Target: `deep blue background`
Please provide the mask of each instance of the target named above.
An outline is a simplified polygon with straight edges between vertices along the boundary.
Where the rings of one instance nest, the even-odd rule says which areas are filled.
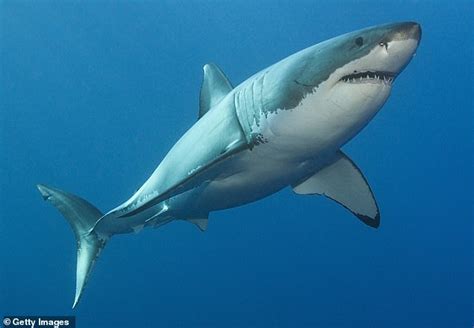
[[[256,3],[251,1],[69,2],[1,1],[0,6],[0,198],[0,314],[77,314],[78,327],[258,326],[375,327],[470,327],[473,323],[473,57],[473,6],[471,1],[361,1],[263,1]],[[43,203],[34,184],[46,183],[83,196],[105,212],[125,200],[146,179],[170,147],[195,122],[203,64],[212,61],[220,65],[235,85],[259,70],[296,51],[333,36],[375,24],[416,19],[423,26],[423,38],[417,56],[397,80],[391,98],[373,122],[344,149],[367,175],[382,211],[382,223],[378,231],[365,226],[344,209],[324,198],[296,196],[288,189],[255,204],[212,214],[208,231],[203,233],[184,221],[138,234],[114,237],[101,256],[78,310],[71,310],[75,283],[75,240],[67,223],[49,204]]]

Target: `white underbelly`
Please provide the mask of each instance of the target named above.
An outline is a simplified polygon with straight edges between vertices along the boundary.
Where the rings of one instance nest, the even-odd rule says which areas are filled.
[[[269,163],[269,161],[263,161],[248,153],[251,151],[246,151],[242,154],[237,155],[225,164],[225,170],[221,174],[211,181],[206,182],[199,187],[195,189],[173,198],[169,201],[170,207],[174,215],[179,216],[188,217],[205,215],[209,212],[233,207],[252,202],[265,197],[287,186],[291,178],[291,166],[281,163]]]
[[[273,158],[264,156],[265,152],[258,147],[251,151],[245,151],[234,158],[230,159],[226,166],[226,171],[219,176],[207,185],[199,196],[199,205],[207,208],[213,210],[223,209],[237,206],[258,200],[276,192],[285,187],[293,181],[297,175],[298,168],[296,163],[289,160],[285,161],[278,161]]]
[[[313,171],[316,164],[315,158],[305,161],[299,157],[295,158],[275,151],[271,144],[262,144],[251,150],[244,151],[226,160],[219,169],[221,173],[211,181],[207,181],[199,187],[169,200],[169,205],[173,215],[182,218],[205,216],[209,212],[238,206],[256,201],[270,195],[303,178]]]

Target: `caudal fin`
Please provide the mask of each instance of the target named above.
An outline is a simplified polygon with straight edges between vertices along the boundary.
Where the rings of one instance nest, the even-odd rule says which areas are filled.
[[[92,228],[102,215],[100,211],[92,205],[83,199],[75,195],[50,187],[38,183],[37,187],[41,194],[43,199],[51,203],[66,219],[72,228],[76,238],[77,244],[76,290],[73,308],[78,304],[83,290],[87,282],[95,262],[108,240],[108,236],[99,236]]]

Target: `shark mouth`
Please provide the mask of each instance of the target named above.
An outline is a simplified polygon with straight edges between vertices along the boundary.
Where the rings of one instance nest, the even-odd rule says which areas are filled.
[[[395,79],[396,75],[395,73],[383,71],[364,71],[362,72],[356,72],[344,76],[339,80],[348,83],[381,83],[391,85]]]

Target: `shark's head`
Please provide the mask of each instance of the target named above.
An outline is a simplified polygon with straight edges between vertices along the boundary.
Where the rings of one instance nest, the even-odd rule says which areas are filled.
[[[343,35],[319,44],[307,53],[306,66],[300,73],[296,81],[304,85],[318,85],[326,81],[330,87],[340,86],[352,90],[363,90],[369,92],[379,92],[383,90],[389,91],[393,82],[414,56],[421,37],[421,29],[419,24],[411,22],[406,22],[373,27]]]
[[[291,112],[295,109],[302,108],[293,112],[306,113],[295,117],[290,125],[290,117],[273,129],[287,135],[306,133],[313,133],[314,138],[320,138],[312,128],[321,123],[327,128],[323,131],[327,135],[337,135],[339,146],[346,142],[364,127],[383,105],[390,94],[393,82],[414,56],[421,37],[421,29],[419,23],[405,22],[372,27],[339,36],[307,48],[281,61],[263,72],[261,94],[263,99],[261,111],[267,115],[271,113]]]
[[[337,87],[340,92],[358,91],[373,93],[384,91],[389,92],[393,82],[413,57],[420,41],[421,35],[421,29],[419,24],[412,22],[405,22],[371,27],[339,36],[320,43],[299,52],[270,67],[266,74],[265,80],[266,84],[264,97],[268,104],[267,110],[288,109],[294,108],[308,93],[316,91],[323,86],[327,89]]]

